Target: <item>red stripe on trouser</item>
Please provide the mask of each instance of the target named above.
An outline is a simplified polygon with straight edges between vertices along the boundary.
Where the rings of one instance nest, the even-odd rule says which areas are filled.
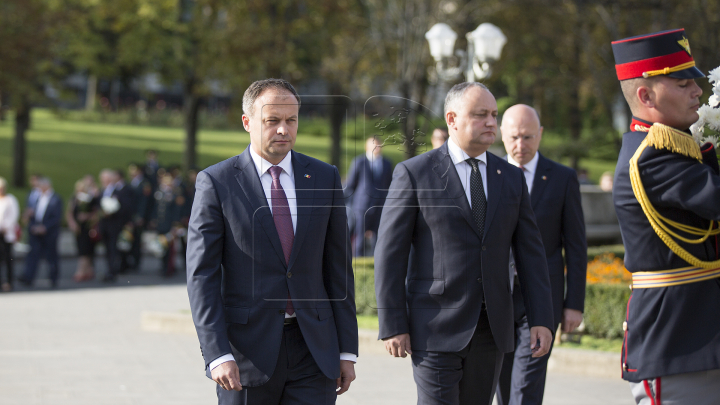
[[[646,394],[650,400],[651,401],[651,405],[657,405],[655,401],[654,397],[649,385],[648,380],[643,380],[643,384],[645,389]]]
[[[661,379],[659,376],[656,380],[656,398],[657,404],[655,405],[661,405]]]

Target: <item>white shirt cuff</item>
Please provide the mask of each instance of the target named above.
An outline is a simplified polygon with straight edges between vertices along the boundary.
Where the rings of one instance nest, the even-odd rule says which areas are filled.
[[[354,363],[358,362],[357,361],[357,355],[350,353],[340,353],[340,360],[344,360],[351,361]]]
[[[208,369],[212,370],[221,364],[227,362],[235,360],[232,354],[228,353],[214,360],[209,364]],[[355,363],[357,362],[357,355],[350,353],[340,353],[340,360],[344,360],[351,361]]]
[[[221,364],[226,362],[233,361],[235,360],[232,354],[228,353],[214,360],[209,364],[208,368],[211,370],[215,368]]]

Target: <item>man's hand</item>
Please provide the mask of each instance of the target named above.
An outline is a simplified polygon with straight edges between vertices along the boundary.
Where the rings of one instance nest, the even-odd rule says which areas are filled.
[[[552,339],[552,332],[548,328],[541,326],[536,326],[531,328],[530,332],[530,336],[532,357],[535,358],[541,357],[545,355],[549,352]]]
[[[577,310],[566,308],[564,308],[563,311],[561,324],[563,333],[569,333],[575,330],[581,323],[583,319],[583,313]]]
[[[405,358],[408,354],[412,354],[410,342],[410,338],[409,334],[405,333],[388,338],[384,340],[386,350],[394,357],[401,357]]]
[[[222,389],[229,390],[242,391],[242,386],[239,380],[239,370],[235,361],[228,361],[221,364],[211,370],[211,377]]]
[[[341,376],[336,379],[337,389],[337,395],[340,395],[347,391],[352,381],[354,381],[356,377],[354,369],[354,362],[347,360],[340,360],[340,366]]]

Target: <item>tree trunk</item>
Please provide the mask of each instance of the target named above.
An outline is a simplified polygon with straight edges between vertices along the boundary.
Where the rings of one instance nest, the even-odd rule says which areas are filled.
[[[15,125],[15,135],[13,151],[13,186],[20,188],[25,187],[26,175],[26,132],[30,126],[30,122],[31,104],[25,99],[23,99],[16,110]]]
[[[85,109],[88,111],[92,111],[95,106],[95,101],[97,86],[97,76],[93,75],[89,75],[87,81],[86,98]]]
[[[4,122],[5,120],[5,110],[3,104],[2,93],[0,90],[0,122]]]
[[[347,109],[347,100],[343,95],[341,83],[334,82],[330,84],[330,92],[334,97],[331,98],[330,115],[330,137],[331,141],[330,156],[330,163],[336,166],[342,174],[341,160],[342,156],[342,125],[346,117]]]
[[[183,99],[183,105],[184,127],[185,132],[184,169],[187,170],[197,166],[197,154],[196,147],[197,141],[198,115],[200,103],[200,97],[194,94],[195,80],[191,78],[186,84]]]

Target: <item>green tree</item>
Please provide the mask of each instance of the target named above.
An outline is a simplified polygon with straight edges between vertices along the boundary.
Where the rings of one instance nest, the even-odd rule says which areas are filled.
[[[14,143],[12,151],[13,163],[12,184],[16,187],[24,187],[26,179],[26,131],[30,128],[32,106],[44,98],[44,84],[49,83],[58,69],[54,59],[57,41],[56,34],[61,13],[43,0],[5,0],[0,3],[0,64],[0,90],[15,111],[15,126]]]

